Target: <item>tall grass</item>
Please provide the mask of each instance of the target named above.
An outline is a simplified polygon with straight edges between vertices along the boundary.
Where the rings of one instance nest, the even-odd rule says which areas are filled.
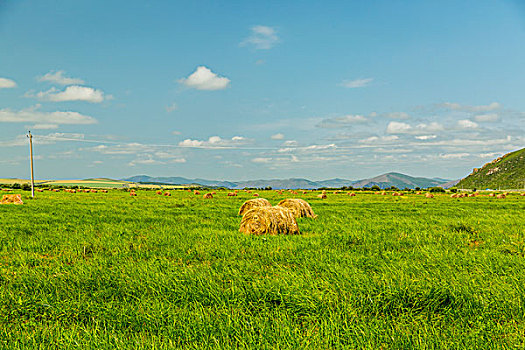
[[[24,206],[0,206],[0,347],[32,349],[63,348],[121,348],[160,349],[177,347],[192,348],[386,348],[390,349],[477,348],[525,348],[525,231],[525,199],[514,194],[503,200],[485,197],[454,199],[444,196],[429,199],[414,195],[395,197],[360,193],[357,197],[331,195],[324,201],[312,194],[298,196],[311,204],[319,219],[297,219],[302,233],[298,236],[247,236],[238,232],[238,208],[251,194],[241,193],[239,197],[228,197],[221,191],[210,201],[183,191],[173,191],[173,197],[160,196],[140,190],[135,198],[124,192],[114,191],[109,193],[40,193],[33,201],[24,195]],[[287,196],[271,192],[258,192],[274,204]]]

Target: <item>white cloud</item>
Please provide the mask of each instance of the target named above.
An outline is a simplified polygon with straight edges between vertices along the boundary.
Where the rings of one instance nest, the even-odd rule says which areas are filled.
[[[171,134],[175,135],[179,135],[183,134],[179,131],[175,131],[177,130],[171,132],[173,133]]]
[[[465,119],[466,120],[459,120],[457,123],[457,124],[459,128],[468,129],[474,129],[478,127],[478,124],[469,120]]]
[[[36,124],[31,127],[30,128],[30,129],[41,130],[57,129],[60,126],[57,124]]]
[[[218,136],[213,136],[206,140],[195,140],[187,139],[183,141],[179,142],[179,146],[183,147],[194,148],[234,148],[238,146],[244,145],[252,141],[242,136],[233,136],[230,140],[222,138]]]
[[[310,151],[315,150],[313,151],[319,150],[334,149],[338,147],[334,144],[330,144],[326,145],[313,145],[302,148],[306,151]]]
[[[299,143],[295,140],[288,140],[284,142],[283,145],[286,146],[290,147],[290,146],[294,147],[292,146],[297,146],[298,144]]]
[[[270,49],[279,42],[279,38],[275,29],[271,27],[258,25],[251,28],[251,35],[239,44],[242,46],[252,45],[255,49],[260,50],[266,50]]]
[[[416,134],[432,132],[440,131],[444,130],[442,125],[436,122],[432,122],[428,124],[424,123],[420,123],[414,127],[406,123],[402,122],[398,122],[392,121],[387,126],[386,132],[390,134]]]
[[[14,88],[17,86],[16,82],[10,79],[4,78],[0,78],[0,89],[5,88]]]
[[[453,153],[449,154],[441,154],[440,153],[439,158],[444,159],[459,159],[467,157],[471,156],[470,155],[469,153]]]
[[[500,118],[498,114],[494,113],[489,113],[491,114],[485,114],[477,115],[473,118],[478,122],[494,122],[499,120]]]
[[[93,124],[97,123],[97,120],[91,117],[75,112],[68,111],[64,112],[60,111],[50,112],[45,112],[39,111],[40,105],[36,105],[36,106],[18,111],[14,111],[9,109],[0,109],[0,122],[8,122],[12,123],[23,122],[31,122],[41,124]]]
[[[84,84],[85,82],[81,79],[75,78],[71,78],[64,76],[64,70],[60,70],[55,72],[50,72],[38,78],[38,81],[45,82],[49,82],[64,85]]]
[[[408,113],[402,112],[392,112],[394,113],[390,113],[386,114],[387,117],[393,119],[398,119],[403,120],[410,119],[410,115]]]
[[[411,131],[412,131],[412,126],[406,123],[393,121],[389,123],[387,127],[386,132],[392,134],[403,133],[407,133]]]
[[[323,120],[317,124],[317,127],[324,128],[338,128],[358,123],[364,123],[369,122],[367,118],[361,115],[347,115],[342,117],[328,118]]]
[[[214,73],[208,68],[204,66],[198,66],[196,71],[186,78],[179,79],[178,82],[188,87],[193,88],[199,90],[219,90],[224,89],[228,87],[230,83],[230,79],[225,77],[221,77]]]
[[[47,145],[54,144],[60,141],[67,141],[84,140],[84,134],[76,133],[52,133],[45,135],[33,135],[33,144],[40,145]],[[0,147],[28,146],[28,142],[27,135],[19,135],[14,139],[10,141],[6,141],[0,142]]]
[[[272,141],[273,140],[280,140],[284,139],[284,135],[282,133],[278,133],[271,136]]]
[[[252,158],[252,162],[257,163],[270,163],[272,162],[272,158],[258,157],[253,159]]]
[[[178,109],[178,105],[175,103],[173,103],[165,107],[166,112],[169,113],[170,113]]]
[[[368,85],[373,81],[373,78],[366,78],[366,79],[346,80],[343,81],[340,85],[347,88],[357,88],[364,87]]]
[[[399,139],[399,137],[395,135],[391,135],[387,136],[380,136],[382,137],[372,136],[365,139],[359,140],[360,143],[369,143],[386,142],[390,142],[395,141]]]
[[[437,138],[437,135],[423,135],[419,136],[415,136],[416,139],[422,140],[426,140],[433,139]]]
[[[65,91],[60,91],[54,87],[46,91],[39,92],[35,95],[31,94],[26,94],[26,96],[31,97],[36,97],[42,100],[55,102],[74,101],[85,101],[93,103],[99,103],[105,100],[112,99],[112,95],[104,95],[103,91],[83,86],[74,85],[66,87]]]
[[[499,152],[491,152],[489,153],[482,153],[478,155],[481,158],[489,158],[493,159],[502,154]]]
[[[458,103],[453,103],[447,102],[440,105],[443,107],[449,109],[458,111],[471,112],[485,112],[497,110],[501,108],[500,104],[496,102],[494,102],[488,105],[471,106],[469,105],[462,105]]]

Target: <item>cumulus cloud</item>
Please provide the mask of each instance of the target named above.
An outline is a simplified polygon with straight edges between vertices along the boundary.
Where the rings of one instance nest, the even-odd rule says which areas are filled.
[[[399,122],[391,121],[387,127],[386,132],[390,134],[418,134],[432,132],[440,131],[444,130],[443,126],[436,122],[432,122],[428,124],[424,123],[420,123],[414,127],[409,124],[403,122]]]
[[[204,66],[198,66],[196,71],[186,78],[179,79],[178,82],[190,88],[193,88],[199,90],[221,90],[227,88],[230,84],[230,79],[223,77],[219,76],[208,68]]]
[[[280,140],[284,139],[284,135],[282,133],[278,133],[271,136],[272,141],[273,140]]]
[[[387,136],[382,136],[380,137],[376,136],[372,136],[365,139],[359,140],[360,143],[375,143],[390,142],[395,141],[399,139],[399,137],[395,135],[391,135]]]
[[[10,79],[0,77],[0,89],[5,88],[14,88],[17,86],[16,82]]]
[[[422,135],[420,136],[415,136],[416,139],[423,140],[428,140],[437,138],[437,135]]]
[[[470,153],[453,153],[449,154],[441,154],[440,153],[439,158],[444,159],[459,159],[467,157],[471,156],[470,155]]]
[[[97,123],[97,120],[89,116],[83,115],[79,113],[70,111],[63,112],[63,111],[47,112],[39,111],[40,105],[37,105],[30,108],[15,111],[8,109],[0,109],[0,122],[18,123],[21,122],[29,122],[41,124],[55,124],[59,125],[64,124],[93,124]]]
[[[488,113],[490,114],[485,114],[477,115],[473,118],[478,122],[495,122],[499,120],[500,118],[498,114],[494,113]]]
[[[465,119],[466,120],[460,120],[457,122],[457,126],[460,128],[465,129],[474,129],[478,127],[478,124],[469,120]]]
[[[75,78],[70,78],[65,76],[65,72],[62,70],[61,70],[54,72],[52,71],[38,78],[38,81],[43,82],[49,82],[61,85],[67,85],[82,84],[86,83],[81,79]]]
[[[230,139],[223,139],[218,136],[213,136],[206,140],[197,140],[187,139],[179,143],[179,146],[183,147],[194,148],[233,148],[244,145],[252,141],[242,136],[235,136]]]
[[[105,100],[112,99],[112,95],[105,95],[103,91],[83,86],[74,85],[66,87],[65,91],[61,91],[55,88],[54,87],[46,91],[39,92],[35,95],[29,93],[25,96],[32,97],[36,97],[42,100],[55,102],[74,101],[85,101],[93,103],[100,103]]]
[[[342,117],[328,118],[323,120],[317,124],[317,127],[324,128],[338,128],[358,123],[364,123],[369,122],[367,118],[361,115],[347,115]]]
[[[275,29],[271,27],[267,26],[258,25],[251,28],[251,35],[240,43],[241,46],[252,46],[258,50],[266,50],[270,49],[276,45],[279,41],[279,38]]]
[[[343,81],[340,85],[346,88],[357,88],[364,87],[370,84],[373,80],[373,78],[366,78],[366,79],[346,80]]]

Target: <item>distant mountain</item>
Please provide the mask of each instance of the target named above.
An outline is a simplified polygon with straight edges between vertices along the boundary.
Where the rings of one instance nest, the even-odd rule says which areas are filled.
[[[525,187],[525,148],[506,154],[486,164],[480,168],[474,168],[472,173],[458,183],[457,187],[461,188],[494,189],[517,189]]]
[[[370,179],[366,179],[355,182],[353,186],[356,187],[371,187],[375,185],[379,186],[381,188],[387,188],[393,186],[401,189],[406,187],[407,188],[412,188],[419,187],[421,188],[436,187],[444,183],[450,181],[443,179],[431,179],[420,177],[412,177],[404,174],[392,172],[390,173],[384,174]]]
[[[144,175],[134,176],[123,180],[127,181],[145,183],[151,183],[181,185],[197,185],[213,187],[224,187],[234,189],[240,189],[248,187],[253,188],[263,188],[270,187],[274,189],[315,189],[325,187],[329,188],[354,187],[356,188],[378,186],[381,188],[387,188],[393,186],[400,188],[413,188],[418,187],[423,188],[439,186],[449,182],[449,180],[443,179],[431,179],[419,177],[413,177],[406,175],[392,172],[369,179],[357,180],[359,181],[336,178],[328,180],[318,181],[313,181],[301,178],[262,180],[252,180],[235,182],[199,179],[190,179],[182,177],[152,177]]]

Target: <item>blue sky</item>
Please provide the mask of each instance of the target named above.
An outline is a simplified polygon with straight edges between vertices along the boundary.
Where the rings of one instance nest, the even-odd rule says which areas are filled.
[[[394,170],[416,176],[458,178],[501,154],[524,147],[525,107],[525,6],[518,1],[273,1],[267,2],[213,1],[7,1],[0,2],[0,177],[28,177],[28,145],[24,135],[29,128],[35,136],[35,176],[41,179],[103,177],[119,178],[140,174],[238,180],[261,178],[305,177],[313,180],[335,178],[359,179]]]

